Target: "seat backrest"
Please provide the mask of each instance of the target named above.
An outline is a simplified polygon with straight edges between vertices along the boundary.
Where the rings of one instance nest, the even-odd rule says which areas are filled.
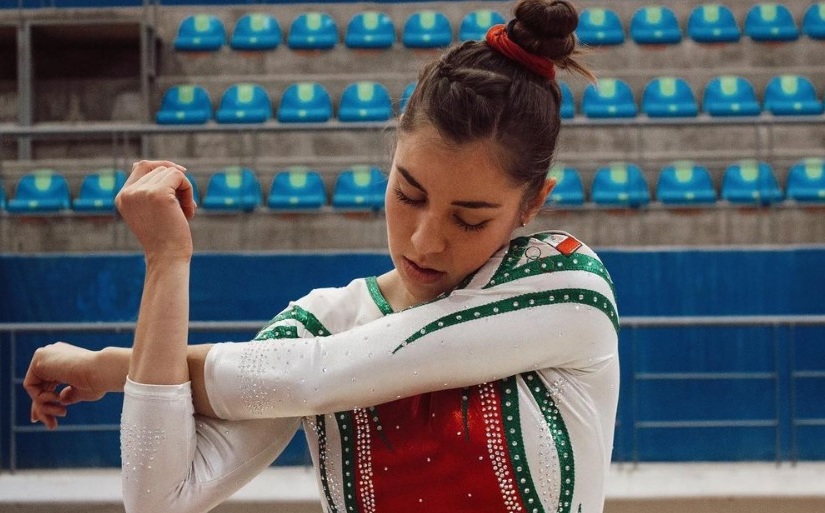
[[[713,115],[712,104],[723,104],[735,107],[751,104],[759,105],[754,86],[750,81],[743,77],[731,75],[723,75],[712,78],[705,87],[703,102],[703,109]]]
[[[499,12],[489,9],[478,9],[470,12],[464,16],[459,27],[459,41],[478,40],[483,40],[486,36],[487,32],[492,26],[505,23],[505,19]]]
[[[379,168],[370,166],[353,166],[342,171],[338,176],[333,194],[333,205],[338,207],[378,209],[383,208],[387,182],[386,178]]]
[[[280,43],[282,39],[282,31],[278,20],[269,14],[259,13],[248,13],[241,17],[235,25],[230,43],[230,46],[235,49],[250,50],[260,50],[276,48]]]
[[[666,6],[646,6],[638,9],[632,17],[630,31],[632,39],[636,42],[642,44],[673,44],[681,41],[682,33],[675,12]]]
[[[791,199],[802,202],[815,202],[819,204],[825,203],[825,159],[819,158],[803,159],[793,164],[789,170],[787,182],[787,196]]]
[[[586,8],[580,13],[578,26],[576,30],[576,34],[581,42],[587,45],[615,45],[622,44],[625,38],[624,31],[620,18],[616,12],[607,8]]]
[[[576,205],[583,204],[585,198],[583,185],[578,170],[572,167],[558,164],[552,166],[548,172],[547,177],[556,179],[556,184],[546,200],[545,205],[559,204]]]
[[[688,34],[694,41],[711,43],[732,42],[738,41],[741,37],[741,29],[732,11],[727,6],[720,4],[704,4],[696,7],[692,10],[688,20]]]
[[[628,83],[620,79],[610,78],[601,78],[594,84],[588,84],[585,89],[582,100],[582,112],[589,117],[634,117],[637,113],[637,107],[633,93]]]
[[[781,200],[782,194],[776,178],[770,165],[765,162],[747,159],[732,164],[724,171],[722,186],[722,197],[732,202],[743,203],[750,203],[759,202],[768,203]]]
[[[39,169],[21,177],[17,185],[16,194],[11,203],[19,205],[28,205],[37,210],[40,203],[50,205],[49,209],[68,209],[70,205],[70,193],[67,180],[63,175],[51,169]]]
[[[171,86],[164,94],[159,111],[156,114],[156,123],[163,124],[204,123],[213,117],[213,112],[211,100],[206,90],[202,86],[191,84]]]
[[[320,84],[316,82],[298,82],[289,85],[282,95],[278,111],[278,120],[282,122],[298,122],[302,121],[315,122],[326,122],[332,117],[332,102],[328,91]]]
[[[339,119],[343,121],[384,121],[392,118],[392,102],[388,91],[384,85],[377,82],[367,81],[361,81],[347,85],[341,95],[339,106]]]
[[[758,3],[749,10],[745,17],[744,30],[745,34],[755,40],[781,41],[796,40],[800,34],[792,14],[786,6],[780,3]]]
[[[223,22],[216,16],[209,14],[195,14],[187,17],[181,21],[174,43],[174,49],[182,51],[215,51],[220,49],[226,42],[226,31]]]
[[[705,167],[688,160],[673,162],[661,169],[657,183],[657,198],[661,201],[667,203],[692,203],[699,202],[706,203],[715,201],[717,196],[709,170]]]
[[[406,20],[404,25],[402,38],[404,46],[411,48],[435,48],[448,46],[452,41],[453,37],[451,23],[445,14],[439,11],[431,10],[423,10],[411,14]]]
[[[313,11],[299,14],[291,24],[287,41],[289,48],[310,50],[317,49],[331,49],[338,43],[338,29],[334,19],[328,13],[324,12]]]
[[[388,48],[392,46],[396,39],[395,27],[391,18],[387,13],[376,11],[365,11],[357,13],[353,16],[348,24],[345,39],[345,45],[350,48]]]
[[[816,88],[809,78],[798,75],[779,75],[771,79],[766,86],[765,95],[765,109],[776,115],[818,115],[824,112],[823,102],[818,98]]]
[[[85,176],[82,182],[79,197],[86,197],[107,196],[114,197],[124,185],[126,180],[126,175],[124,171],[117,169],[102,169]]]
[[[804,15],[802,25],[802,31],[811,38],[819,40],[825,39],[825,2],[818,2],[809,6]]]
[[[652,116],[672,115],[695,116],[698,110],[695,94],[687,81],[680,77],[656,77],[646,84],[641,101],[642,111]]]
[[[619,162],[598,169],[595,174],[592,188],[593,200],[598,203],[613,204],[623,204],[631,206],[643,205],[650,202],[650,194],[647,182],[639,166],[633,163]]]
[[[229,166],[211,174],[203,200],[204,209],[225,210],[239,210],[252,211],[260,205],[262,200],[261,186],[253,170],[246,167],[236,166]]]

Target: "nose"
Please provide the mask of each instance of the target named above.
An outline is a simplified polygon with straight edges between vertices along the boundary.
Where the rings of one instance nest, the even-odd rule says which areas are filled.
[[[431,213],[423,213],[418,217],[415,229],[411,237],[411,241],[417,252],[422,256],[430,254],[437,254],[443,252],[447,246],[447,241],[444,224],[444,221],[437,218]]]

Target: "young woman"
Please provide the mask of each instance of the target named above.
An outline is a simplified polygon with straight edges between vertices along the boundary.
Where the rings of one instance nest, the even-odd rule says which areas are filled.
[[[33,401],[32,418],[53,427],[68,403],[122,388],[125,392],[121,432],[125,505],[128,512],[207,512],[272,463],[303,422],[326,512],[594,512],[603,509],[605,477],[609,466],[618,393],[617,316],[612,281],[596,255],[572,236],[555,231],[510,240],[513,230],[534,218],[554,184],[546,179],[558,136],[560,93],[554,69],[567,68],[589,74],[572,59],[578,15],[567,1],[521,0],[510,25],[492,28],[485,42],[462,43],[425,68],[400,124],[385,202],[390,253],[395,269],[377,278],[357,279],[341,289],[319,289],[292,303],[250,342],[187,347],[188,283],[192,244],[187,219],[194,215],[191,188],[180,167],[170,162],[136,163],[117,205],[146,252],[146,278],[133,349],[92,353],[60,343],[37,351],[25,381]],[[55,385],[68,384],[58,395]]]

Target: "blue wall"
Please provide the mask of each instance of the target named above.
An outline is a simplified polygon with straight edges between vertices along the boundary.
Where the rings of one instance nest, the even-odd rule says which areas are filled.
[[[620,460],[680,461],[709,460],[825,459],[825,347],[825,327],[699,328],[626,328],[621,331],[622,389],[614,459]],[[816,270],[825,266],[825,248],[800,248],[783,250],[605,251],[599,252],[615,280],[622,316],[684,316],[825,314],[825,274]],[[86,255],[0,256],[0,322],[133,321],[136,317],[144,273],[143,257],[136,255]],[[198,254],[192,264],[192,320],[266,320],[282,309],[287,302],[319,286],[342,286],[354,277],[382,273],[391,265],[386,254]],[[117,432],[105,429],[92,435],[67,432],[49,433],[36,429],[14,435],[18,467],[118,466]],[[63,425],[92,424],[117,425],[121,398],[115,394],[98,404],[76,406]],[[9,367],[4,363],[0,365],[0,468],[8,467],[10,454]],[[62,337],[58,335],[17,335],[13,377],[19,381],[35,348]],[[130,344],[130,334],[107,335],[87,334],[70,340],[91,348]],[[14,388],[19,406],[12,420],[28,431],[28,400],[18,383]],[[302,464],[308,462],[303,443],[298,439],[280,463]],[[194,336],[194,342],[249,338],[253,333],[213,333]],[[8,335],[0,341],[0,362],[11,361]]]

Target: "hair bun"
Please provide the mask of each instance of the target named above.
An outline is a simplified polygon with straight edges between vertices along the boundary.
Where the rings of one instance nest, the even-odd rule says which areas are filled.
[[[574,33],[577,27],[579,18],[578,13],[570,2],[562,0],[521,0],[514,9],[515,21],[512,25],[510,36],[518,44],[527,51],[540,56],[548,58],[559,63],[566,61],[576,50],[576,37]]]

